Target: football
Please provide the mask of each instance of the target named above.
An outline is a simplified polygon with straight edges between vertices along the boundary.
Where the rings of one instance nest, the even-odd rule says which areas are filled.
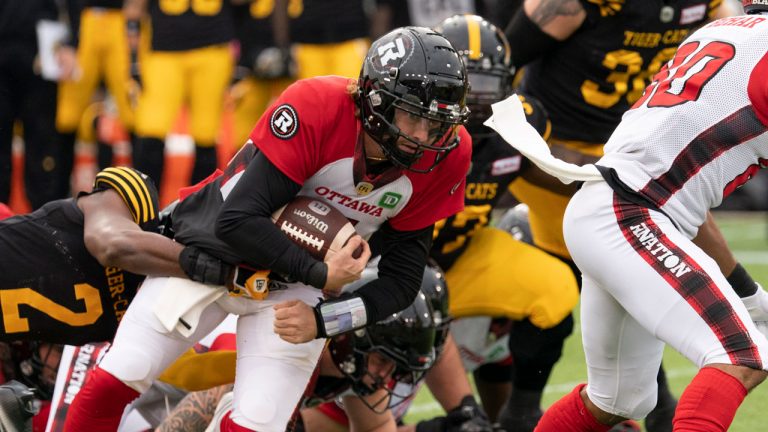
[[[338,252],[356,232],[353,226],[349,221],[339,210],[320,200],[304,196],[297,196],[294,200],[276,211],[272,216],[273,221],[281,231],[297,244],[309,252],[312,256],[321,261],[325,259],[329,251]],[[357,258],[362,251],[360,247],[353,255]]]

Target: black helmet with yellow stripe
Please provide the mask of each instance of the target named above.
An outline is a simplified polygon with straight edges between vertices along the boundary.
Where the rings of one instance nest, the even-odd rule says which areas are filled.
[[[480,134],[490,134],[490,130],[481,125],[491,114],[490,105],[506,98],[512,91],[512,80],[514,73],[514,67],[511,62],[511,53],[510,46],[503,32],[485,19],[476,15],[464,14],[466,15],[455,15],[441,22],[435,29],[447,39],[460,55],[466,67],[470,86],[467,96],[467,105],[471,111],[466,126],[473,138]]]
[[[159,208],[158,191],[152,180],[145,174],[135,169],[127,167],[109,167],[97,173],[94,182],[92,193],[98,192],[107,189],[113,189],[118,193],[125,203],[132,215],[135,223],[139,225],[144,231],[154,231],[158,228]]]

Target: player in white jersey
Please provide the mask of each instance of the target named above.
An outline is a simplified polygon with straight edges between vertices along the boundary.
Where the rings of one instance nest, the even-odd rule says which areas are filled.
[[[596,163],[605,181],[588,181],[570,202],[565,215],[564,234],[569,251],[583,273],[582,304],[582,335],[588,369],[588,385],[582,385],[553,405],[541,419],[536,431],[604,431],[624,418],[643,418],[656,404],[656,376],[666,342],[701,368],[680,398],[673,423],[675,431],[726,431],[746,394],[766,378],[768,342],[752,320],[765,320],[764,312],[741,300],[714,260],[691,240],[707,219],[707,211],[753,175],[768,159],[768,14],[767,0],[744,1],[746,16],[726,18],[707,25],[681,44],[674,58],[656,75],[640,100],[626,114],[605,147],[605,156]],[[755,296],[765,298],[761,289]]]

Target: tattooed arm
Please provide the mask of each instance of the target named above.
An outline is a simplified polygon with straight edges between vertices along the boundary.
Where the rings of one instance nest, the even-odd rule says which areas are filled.
[[[505,29],[505,33],[512,48],[512,60],[515,67],[519,68],[558,48],[561,43],[571,37],[584,23],[587,17],[587,13],[579,0],[525,0],[523,7],[518,9]]]
[[[586,13],[579,0],[526,0],[524,4],[524,10],[529,19],[534,23],[545,33],[557,40],[562,41],[570,37],[583,23],[586,17]]]
[[[211,421],[218,403],[222,396],[233,389],[233,385],[229,384],[202,391],[189,393],[164,420],[154,432],[203,432]]]

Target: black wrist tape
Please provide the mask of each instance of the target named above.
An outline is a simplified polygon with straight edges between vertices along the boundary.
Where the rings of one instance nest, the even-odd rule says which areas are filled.
[[[755,294],[757,292],[758,286],[741,264],[737,263],[736,267],[726,279],[740,298],[748,297]]]

